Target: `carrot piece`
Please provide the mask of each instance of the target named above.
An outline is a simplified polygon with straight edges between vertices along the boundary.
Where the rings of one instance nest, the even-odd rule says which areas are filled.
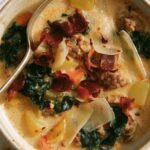
[[[16,18],[16,23],[19,25],[23,26],[27,26],[28,23],[32,15],[32,13],[30,12],[26,12],[20,15]]]
[[[81,68],[76,68],[76,69],[71,71],[67,73],[72,81],[73,81],[74,84],[77,85],[79,84],[81,80],[84,76],[84,70]]]
[[[40,150],[54,150],[54,146],[53,148],[52,144],[49,143],[47,137],[48,136],[42,136],[40,139],[40,144],[39,142]]]

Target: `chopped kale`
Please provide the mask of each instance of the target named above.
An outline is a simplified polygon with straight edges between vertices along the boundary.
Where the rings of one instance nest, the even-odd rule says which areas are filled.
[[[150,57],[150,33],[148,33],[141,31],[135,31],[131,33],[131,37],[140,55],[144,56],[144,57],[149,59]]]
[[[132,5],[129,5],[128,8],[128,12],[131,13],[133,9]]]
[[[4,34],[2,38],[2,42],[0,46],[0,59],[5,62],[6,66],[9,66],[16,65],[19,60],[19,54],[20,50],[26,49],[27,47],[27,42],[26,31],[26,27],[21,26],[17,25],[15,24],[17,23],[13,23],[11,27],[9,28],[8,29],[5,34]]]
[[[64,97],[63,97],[62,101],[58,100],[55,100],[54,103],[54,110],[57,114],[60,113],[61,113],[68,110],[72,108],[73,105],[78,105],[79,103],[80,102],[73,97],[67,96],[66,96]]]
[[[126,124],[128,120],[127,116],[122,112],[122,109],[117,106],[113,106],[113,110],[115,114],[116,119],[112,122],[110,124],[108,128],[106,128],[106,130],[107,134],[108,134],[106,139],[102,142],[102,144],[108,146],[112,146],[114,145],[117,138],[118,137],[122,135],[124,133]]]
[[[82,129],[80,132],[80,137],[82,145],[82,147],[84,147],[85,149],[85,147],[89,150],[101,150],[101,146],[102,138],[101,139],[99,132],[98,134],[97,130],[90,132],[88,132]]]
[[[127,117],[118,106],[112,106],[113,110],[115,114],[116,119],[112,122],[105,128],[106,134],[106,136],[102,137],[98,132],[97,130],[91,132],[85,131],[83,128],[80,132],[80,136],[82,147],[87,148],[89,150],[107,150],[111,149],[111,148],[115,143],[118,137],[122,135],[124,132],[127,121],[128,120]]]
[[[63,17],[68,17],[68,14],[64,13],[60,16]]]
[[[21,91],[21,93],[22,93],[27,96],[30,97],[31,101],[36,104],[42,109],[49,107],[49,101],[45,99],[44,95],[47,90],[50,89],[51,83],[51,69],[47,67],[42,67],[35,64],[31,64],[27,66],[26,71],[26,75],[25,73],[26,78],[25,80],[25,84]],[[49,79],[45,81],[44,77],[48,78]]]

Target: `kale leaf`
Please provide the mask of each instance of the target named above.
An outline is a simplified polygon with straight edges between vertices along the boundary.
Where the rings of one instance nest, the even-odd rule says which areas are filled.
[[[50,90],[51,82],[51,69],[48,67],[42,67],[33,63],[29,65],[28,65],[26,69],[26,75],[24,87],[22,88],[21,93],[25,95],[26,96],[30,97],[31,101],[35,104],[37,104],[40,108],[41,109],[48,108],[49,106],[49,101],[45,99],[45,93],[49,88]],[[48,79],[48,81],[44,79],[46,76]]]
[[[107,133],[107,138],[101,143],[104,145],[108,146],[112,146],[114,145],[117,138],[118,137],[122,135],[124,133],[126,124],[127,124],[128,119],[126,115],[123,113],[121,108],[117,106],[112,106],[113,110],[115,114],[116,119],[109,124],[109,127],[105,129]]]
[[[131,34],[130,34],[133,41],[140,55],[144,56],[144,57],[149,59],[150,57],[150,33],[148,33],[141,31],[133,31],[135,32],[131,32]]]
[[[98,134],[97,130],[90,132],[88,132],[83,129],[80,131],[80,137],[82,145],[82,147],[84,147],[85,149],[85,147],[89,150],[101,150],[101,146],[102,138],[101,139],[99,132]]]
[[[60,113],[61,113],[70,109],[74,106],[72,105],[79,105],[80,102],[73,97],[68,96],[64,96],[62,100],[63,101],[57,100],[55,100],[54,103],[54,110],[57,114]]]
[[[2,42],[0,46],[0,59],[5,62],[6,66],[10,66],[15,65],[17,64],[19,60],[19,56],[18,55],[21,49],[22,50],[27,48],[27,42],[26,31],[26,27],[21,26],[17,25],[15,24],[17,23],[13,23],[11,27],[9,28],[8,29],[5,34],[4,34],[2,38]]]
[[[68,17],[68,14],[64,13],[60,16],[63,17]]]
[[[116,119],[112,122],[106,127],[105,126],[106,135],[107,136],[103,137],[99,134],[97,130],[95,130],[91,132],[89,132],[83,129],[80,132],[80,139],[82,146],[83,147],[88,149],[89,150],[107,150],[111,149],[111,148],[115,143],[118,137],[122,135],[124,133],[126,124],[128,120],[127,116],[122,112],[122,109],[117,106],[112,106],[113,110],[115,114]]]

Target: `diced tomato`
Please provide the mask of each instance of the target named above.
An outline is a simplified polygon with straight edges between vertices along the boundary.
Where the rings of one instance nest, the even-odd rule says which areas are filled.
[[[82,98],[86,100],[90,99],[91,96],[96,97],[97,97],[101,90],[101,88],[97,82],[95,81],[89,80],[85,80],[81,82],[78,87],[77,90],[78,95]]]
[[[23,26],[27,26],[28,23],[32,15],[32,13],[30,12],[26,12],[20,15],[16,18],[16,23],[19,25]]]
[[[120,107],[124,110],[129,110],[133,109],[135,105],[134,100],[135,99],[131,99],[127,97],[120,97]]]
[[[89,100],[89,99],[91,95],[88,89],[85,88],[81,86],[80,85],[77,89],[77,92],[79,96],[80,97],[85,100]]]

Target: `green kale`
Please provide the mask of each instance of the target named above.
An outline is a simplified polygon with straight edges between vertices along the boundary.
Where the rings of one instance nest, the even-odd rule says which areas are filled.
[[[70,109],[74,106],[72,105],[79,105],[79,101],[74,98],[75,97],[66,96],[64,97],[63,97],[62,101],[58,100],[55,100],[54,103],[54,110],[57,114],[60,113],[61,113]]]
[[[82,146],[83,147],[88,149],[89,150],[107,150],[111,149],[111,148],[115,143],[118,137],[122,135],[124,133],[126,124],[128,120],[127,117],[118,106],[112,106],[113,110],[115,114],[116,119],[108,125],[105,127],[106,135],[105,137],[101,137],[97,130],[95,130],[91,132],[85,131],[83,128],[80,132],[80,138]]]
[[[26,96],[30,97],[31,101],[35,104],[37,104],[40,108],[41,109],[48,108],[49,106],[49,101],[45,99],[45,93],[49,88],[50,90],[51,82],[51,69],[47,67],[42,67],[38,65],[34,64],[31,64],[27,66],[25,76],[26,76],[25,81],[24,87],[22,88],[21,93],[25,95]],[[49,79],[45,81],[45,77]]]
[[[117,106],[112,106],[113,108],[113,110],[115,114],[116,119],[112,122],[110,123],[108,128],[106,128],[107,136],[107,138],[101,143],[104,145],[108,146],[112,146],[114,145],[117,138],[118,137],[122,135],[124,133],[126,124],[127,124],[128,119],[126,115],[122,112],[122,109]]]
[[[63,17],[68,17],[68,14],[64,13],[60,16]]]
[[[149,59],[150,57],[150,33],[148,33],[140,31],[135,31],[131,33],[131,37],[140,55],[144,56],[144,57]]]
[[[82,147],[87,148],[89,150],[101,150],[101,145],[102,139],[100,135],[97,131],[97,130],[90,132],[88,132],[83,129],[80,131],[80,137],[82,145]]]
[[[6,66],[10,66],[15,65],[18,63],[19,59],[19,54],[20,50],[26,49],[27,47],[27,42],[26,31],[26,27],[21,26],[17,25],[15,24],[17,23],[13,23],[11,27],[9,28],[8,29],[5,34],[4,34],[2,38],[2,42],[0,46],[0,59],[5,62]]]

